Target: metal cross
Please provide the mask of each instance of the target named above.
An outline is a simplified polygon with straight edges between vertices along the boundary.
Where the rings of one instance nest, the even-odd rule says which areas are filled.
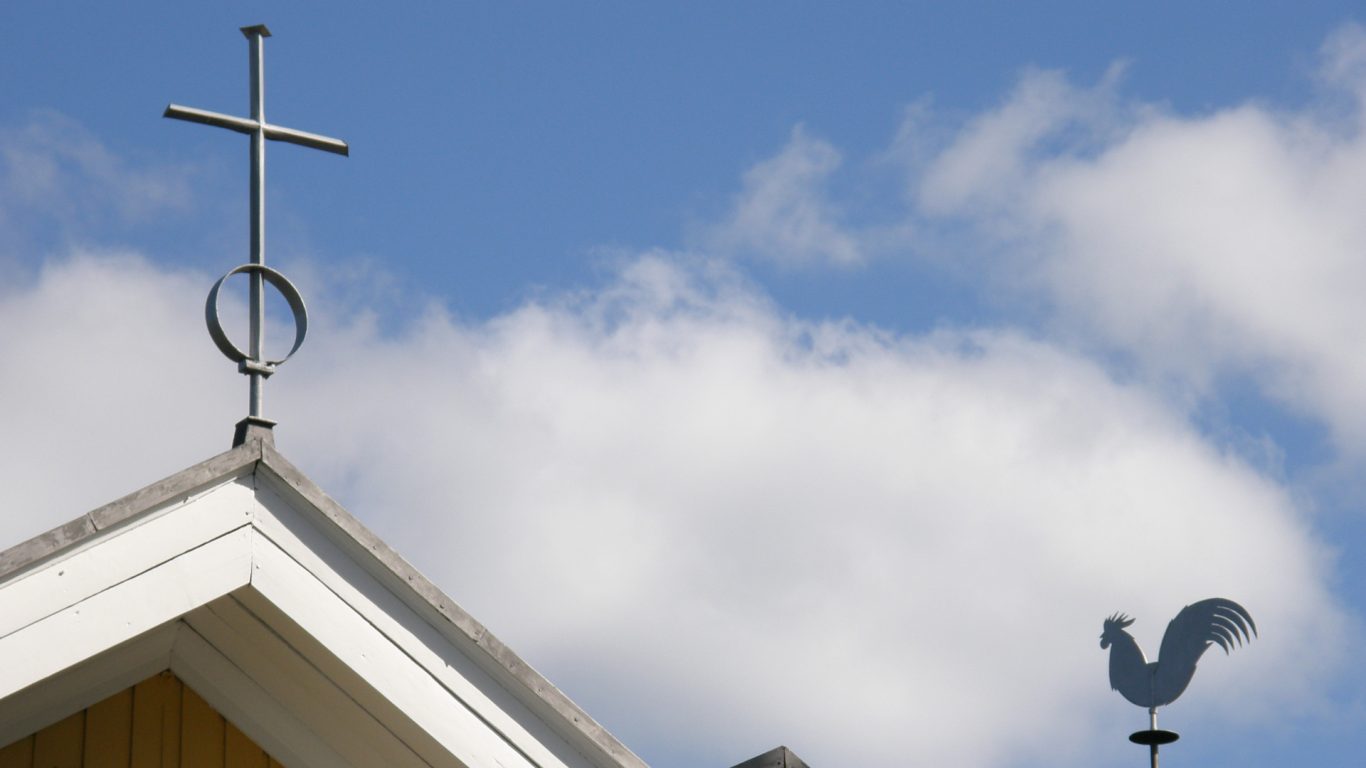
[[[265,143],[267,139],[287,142],[347,156],[349,152],[348,144],[340,140],[266,123],[264,108],[264,83],[263,38],[271,36],[264,24],[241,28],[249,42],[251,117],[247,119],[171,104],[165,109],[164,116],[228,129],[251,136],[250,154],[251,172],[250,201],[251,263],[230,272],[225,278],[239,271],[247,272],[250,279],[250,332],[249,353],[244,355],[229,342],[217,326],[217,293],[221,280],[211,293],[208,314],[211,334],[222,351],[239,363],[239,371],[250,376],[250,407],[248,421],[268,426],[272,423],[262,417],[262,383],[280,362],[264,360],[265,283],[269,282],[282,290],[296,315],[296,350],[306,326],[302,300],[281,274],[265,267]]]

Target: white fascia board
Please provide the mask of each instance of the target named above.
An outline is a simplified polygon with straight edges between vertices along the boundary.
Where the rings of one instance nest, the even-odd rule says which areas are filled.
[[[111,587],[134,578],[252,521],[258,506],[253,490],[243,480],[229,480],[190,498],[147,513],[127,522],[122,528],[104,533],[46,560],[0,586],[0,639],[37,621],[76,604]]]
[[[369,624],[456,699],[537,765],[571,768],[615,768],[620,764],[607,758],[594,763],[583,753],[596,751],[585,739],[576,747],[527,706],[527,696],[517,697],[509,687],[521,685],[490,660],[488,653],[436,613],[405,584],[395,582],[394,573],[363,551],[357,552],[356,542],[331,524],[318,525],[318,511],[310,505],[292,505],[275,490],[277,483],[258,483],[259,517],[252,523],[303,570]]]
[[[268,538],[256,538],[250,591],[242,593],[245,604],[254,609],[261,607],[251,597],[267,601],[326,649],[326,654],[314,659],[315,663],[339,662],[341,669],[326,670],[335,681],[352,676],[365,685],[352,693],[364,697],[369,689],[399,710],[419,729],[436,741],[447,755],[424,755],[431,763],[446,764],[452,756],[460,765],[514,768],[537,768],[535,764],[502,734],[490,727],[481,714],[460,700],[408,655]],[[403,729],[404,722],[390,722],[390,728]],[[544,768],[563,766],[561,762],[543,763]]]
[[[478,685],[538,743],[547,745],[558,759],[570,765],[582,764],[594,768],[649,768],[636,755],[433,584],[268,445],[262,445],[262,460],[256,472],[258,492],[273,488],[343,552],[390,592],[428,627],[434,629],[445,642],[428,643],[424,635],[420,644],[452,652],[479,668],[496,683],[492,686]],[[517,728],[507,725],[509,735]]]
[[[46,616],[0,638],[0,658],[23,662],[0,665],[0,700],[145,633],[250,582],[252,526],[244,525]]]

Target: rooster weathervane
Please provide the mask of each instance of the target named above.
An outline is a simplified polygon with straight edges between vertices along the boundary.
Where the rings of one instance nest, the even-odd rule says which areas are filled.
[[[1110,650],[1109,673],[1111,687],[1132,703],[1149,709],[1150,728],[1133,734],[1128,738],[1135,743],[1150,746],[1151,768],[1158,768],[1158,745],[1176,742],[1178,733],[1157,729],[1157,708],[1172,703],[1185,691],[1193,676],[1198,660],[1212,644],[1218,644],[1227,653],[1234,647],[1250,641],[1257,633],[1256,626],[1247,610],[1237,603],[1223,598],[1211,598],[1185,606],[1169,624],[1163,637],[1157,661],[1149,662],[1133,637],[1125,630],[1134,620],[1118,612],[1104,621],[1099,647]]]

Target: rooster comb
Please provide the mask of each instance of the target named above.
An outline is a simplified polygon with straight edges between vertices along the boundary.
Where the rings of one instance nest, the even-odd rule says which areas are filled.
[[[1134,619],[1129,617],[1122,613],[1115,613],[1104,621],[1104,631],[1117,630],[1121,630],[1129,626],[1134,623]]]

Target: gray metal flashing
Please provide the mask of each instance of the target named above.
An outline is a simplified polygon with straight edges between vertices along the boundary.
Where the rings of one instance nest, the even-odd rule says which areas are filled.
[[[71,521],[0,552],[0,582],[8,581],[21,572],[71,548],[102,531],[120,524],[166,503],[185,498],[214,483],[249,472],[261,455],[260,442],[251,442],[204,461],[93,510]]]
[[[525,689],[543,705],[543,713],[558,717],[572,731],[624,768],[648,768],[647,764],[501,641],[281,455],[261,432],[254,430],[243,444],[91,511],[67,523],[0,552],[0,583],[10,581],[21,573],[90,540],[102,532],[175,501],[185,499],[210,486],[264,469],[315,509],[359,549],[375,559],[400,587],[404,588],[456,629],[471,645],[487,655],[493,669],[506,673],[502,676]]]
[[[0,578],[8,579],[11,574],[17,572],[75,544],[96,532],[95,526],[89,515],[83,516],[0,552]]]

